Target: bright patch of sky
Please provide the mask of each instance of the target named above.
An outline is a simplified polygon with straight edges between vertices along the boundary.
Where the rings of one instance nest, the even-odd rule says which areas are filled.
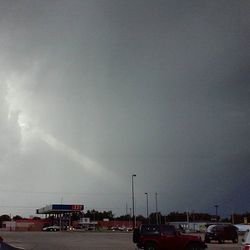
[[[250,158],[249,153],[250,144],[249,73],[250,6],[248,1],[179,1],[105,1],[33,1],[2,1],[0,11],[0,65],[0,174],[2,178],[0,189],[0,213],[34,214],[35,209],[50,203],[60,202],[62,198],[65,203],[82,203],[88,208],[112,208],[116,214],[125,213],[125,207],[131,207],[131,175],[135,173],[136,212],[145,214],[145,191],[150,194],[150,211],[154,211],[154,193],[159,193],[159,209],[164,213],[175,210],[214,212],[214,204],[218,204],[222,213],[227,215],[232,211],[247,211],[249,200],[241,198],[247,196]]]

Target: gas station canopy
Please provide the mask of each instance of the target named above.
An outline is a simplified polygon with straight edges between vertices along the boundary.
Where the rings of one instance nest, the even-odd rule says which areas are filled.
[[[74,204],[52,204],[47,206],[36,210],[36,213],[39,214],[59,214],[66,213],[79,212],[83,211],[84,207],[84,205]]]

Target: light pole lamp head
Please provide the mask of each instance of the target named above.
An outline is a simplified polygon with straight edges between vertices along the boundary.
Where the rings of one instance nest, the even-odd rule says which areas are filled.
[[[136,177],[136,174],[133,174],[132,177]]]

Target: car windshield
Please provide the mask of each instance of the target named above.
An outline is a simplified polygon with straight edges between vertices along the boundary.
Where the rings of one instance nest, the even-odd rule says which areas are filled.
[[[174,226],[168,225],[163,225],[162,227],[162,231],[163,235],[175,235],[176,234],[176,230]]]

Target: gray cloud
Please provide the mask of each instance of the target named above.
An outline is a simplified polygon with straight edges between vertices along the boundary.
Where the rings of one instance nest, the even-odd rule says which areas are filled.
[[[33,207],[60,201],[63,195],[64,202],[84,202],[88,208],[116,208],[115,213],[124,213],[126,203],[131,204],[130,189],[131,174],[136,173],[137,212],[144,213],[144,191],[151,194],[151,210],[153,210],[153,194],[158,191],[160,207],[163,213],[172,210],[199,210],[212,212],[214,203],[219,203],[224,214],[230,213],[232,209],[245,212],[248,203],[243,202],[237,192],[248,176],[249,154],[249,92],[249,13],[249,4],[245,1],[179,1],[83,1],[42,1],[3,1],[1,5],[0,42],[1,58],[0,129],[2,133],[0,148],[1,156],[1,176],[6,177],[2,184],[1,196],[5,205],[11,204],[13,213],[20,212],[17,206],[24,205],[30,208],[22,210],[24,214],[33,213]],[[17,191],[24,192],[22,198]],[[1,208],[4,212],[10,208]]]

